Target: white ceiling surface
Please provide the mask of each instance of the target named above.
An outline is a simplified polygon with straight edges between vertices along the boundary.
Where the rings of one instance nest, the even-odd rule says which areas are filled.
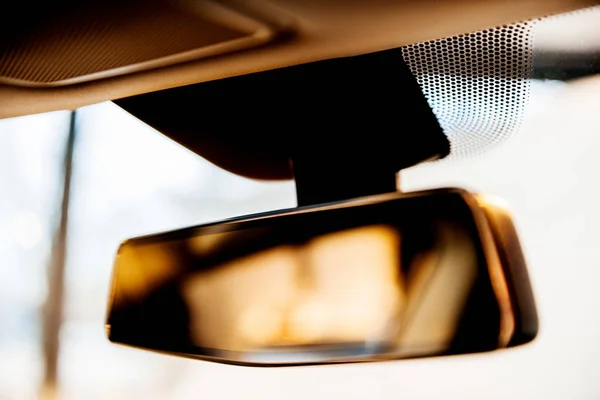
[[[118,352],[146,358],[148,363],[160,361],[161,375],[172,375],[173,383],[168,398],[253,399],[319,399],[323,398],[368,399],[595,399],[600,397],[600,292],[596,289],[600,276],[600,254],[597,243],[599,236],[596,228],[600,225],[600,191],[597,175],[600,170],[600,157],[596,156],[600,145],[600,77],[569,83],[533,83],[531,106],[519,133],[503,145],[481,156],[469,159],[432,163],[411,169],[402,174],[403,190],[445,186],[459,186],[500,195],[511,204],[529,266],[541,320],[541,333],[533,343],[519,348],[478,355],[354,365],[266,369],[229,366],[170,357],[168,363],[172,368],[165,369],[165,356],[120,347]]]

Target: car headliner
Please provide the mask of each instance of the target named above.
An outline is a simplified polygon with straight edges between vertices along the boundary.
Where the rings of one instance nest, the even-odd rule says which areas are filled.
[[[72,84],[38,85],[25,85],[0,79],[0,119],[55,110],[74,109],[82,106],[159,90],[321,60],[368,53],[550,15],[598,4],[598,0],[488,0],[484,1],[466,0],[423,1],[419,0],[379,0],[366,2],[359,0],[270,0],[252,1],[238,0],[222,3],[266,23],[271,31],[267,41],[261,44],[241,51],[233,51],[211,57],[206,57],[147,70],[129,71],[103,78]],[[137,16],[155,11],[165,0],[140,2],[136,0],[99,2],[77,2],[68,0],[34,8],[28,3],[13,3],[5,8],[0,20],[4,20],[0,33],[0,62],[14,62],[14,54],[21,52],[47,50],[39,47],[72,40],[113,28],[115,15],[124,4],[135,5]],[[32,57],[23,68],[43,68],[47,59]],[[78,19],[100,28],[92,33],[88,26],[78,26]],[[36,20],[49,24],[46,31],[36,30]],[[48,42],[39,32],[55,36]],[[68,62],[68,58],[64,57],[58,62]],[[141,43],[150,47],[152,42]]]

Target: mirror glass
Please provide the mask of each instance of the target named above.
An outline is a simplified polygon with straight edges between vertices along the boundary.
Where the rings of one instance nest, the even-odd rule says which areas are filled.
[[[108,338],[114,342],[174,354],[242,365],[286,365],[368,361],[484,351],[509,346],[515,335],[516,317],[514,295],[485,214],[472,197],[462,191],[444,190],[421,194],[376,196],[370,199],[260,215],[128,240],[121,245],[115,263],[107,322]]]

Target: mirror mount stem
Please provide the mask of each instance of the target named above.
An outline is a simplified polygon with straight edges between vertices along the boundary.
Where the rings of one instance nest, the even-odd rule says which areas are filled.
[[[280,113],[288,121],[288,153],[296,185],[297,206],[308,206],[397,191],[397,176],[399,171],[425,161],[443,158],[450,153],[449,142],[427,101],[416,79],[402,57],[401,51],[395,49],[381,52],[332,60],[296,67],[292,77],[283,81],[296,94]]]
[[[342,163],[339,158],[315,157],[299,157],[292,158],[291,162],[295,178],[297,202],[298,207],[320,204],[365,196],[398,191],[396,174],[392,171],[383,171],[376,169],[352,168],[352,159]]]

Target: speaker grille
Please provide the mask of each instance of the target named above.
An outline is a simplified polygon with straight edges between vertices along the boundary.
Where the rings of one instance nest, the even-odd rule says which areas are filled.
[[[112,2],[81,6],[74,5],[75,9],[56,11],[48,18],[34,18],[26,29],[11,32],[0,39],[0,79],[11,83],[30,84],[68,83],[106,76],[127,67],[152,67],[151,63],[224,43],[229,43],[251,36],[255,33],[236,29],[214,20],[201,13],[181,6],[181,2],[153,1],[137,7],[135,1],[124,1],[119,3]]]

